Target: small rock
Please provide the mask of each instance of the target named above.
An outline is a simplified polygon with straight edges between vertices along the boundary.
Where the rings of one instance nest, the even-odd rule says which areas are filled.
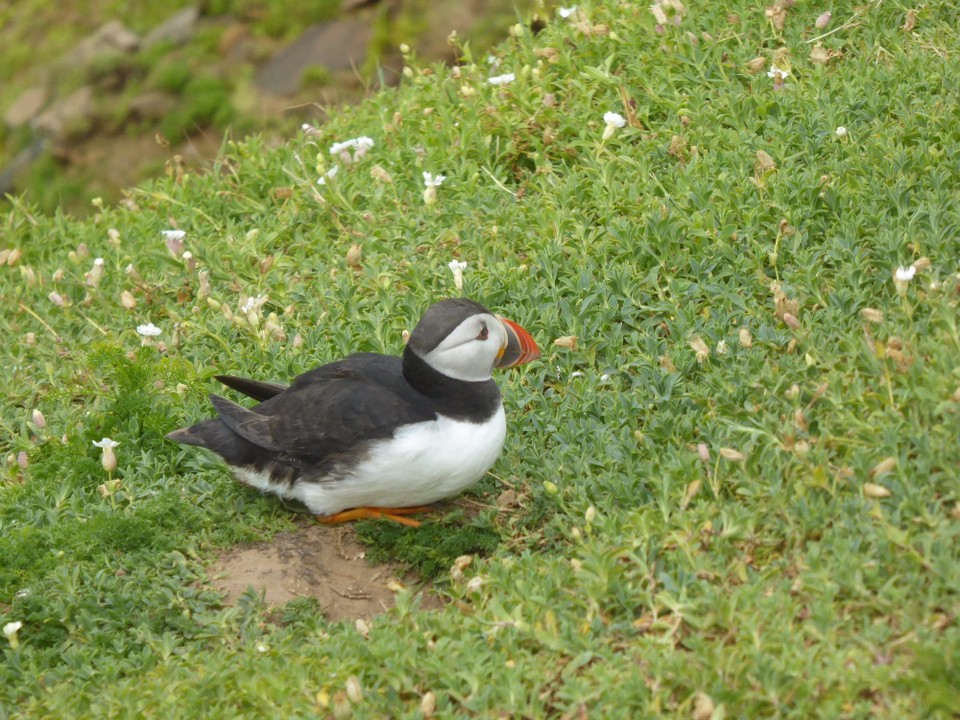
[[[34,118],[41,110],[46,103],[48,94],[45,87],[32,87],[20,94],[8,108],[4,118],[6,124],[12,128],[20,127]]]
[[[218,46],[218,52],[221,57],[232,59],[242,59],[244,52],[243,48],[250,36],[250,31],[248,26],[242,23],[235,23],[226,28],[221,36]]]
[[[143,48],[148,48],[160,43],[170,43],[176,45],[182,44],[191,38],[196,28],[197,21],[200,13],[198,7],[190,6],[176,13],[148,33],[144,38],[142,44]]]
[[[33,127],[39,132],[58,139],[75,124],[89,118],[93,111],[93,89],[89,86],[83,86],[66,97],[50,106],[33,120]]]
[[[338,20],[311,26],[290,45],[280,51],[256,73],[255,80],[258,87],[275,95],[291,95],[297,92],[303,72],[309,67],[318,65],[331,70],[348,70],[362,65],[367,55],[368,45],[373,33],[370,22],[359,20]]]
[[[161,119],[176,108],[178,101],[174,95],[159,91],[147,91],[137,96],[130,102],[129,109],[130,115],[143,119]]]
[[[102,26],[96,31],[78,44],[67,56],[65,60],[66,64],[73,66],[80,65],[86,65],[99,56],[111,53],[133,53],[140,45],[140,38],[119,21],[111,21]]]

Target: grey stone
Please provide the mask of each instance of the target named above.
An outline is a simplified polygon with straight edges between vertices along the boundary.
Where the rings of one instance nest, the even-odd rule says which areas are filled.
[[[83,86],[75,91],[65,98],[53,104],[34,119],[33,126],[38,132],[53,138],[60,138],[76,124],[92,117],[94,95],[91,86]]]
[[[67,56],[65,60],[68,65],[86,65],[99,56],[111,53],[133,53],[140,45],[140,38],[119,21],[112,21],[105,24],[92,34],[79,43]]]
[[[176,108],[178,101],[176,96],[160,91],[147,91],[134,98],[130,103],[128,109],[130,114],[143,119],[160,119]]]
[[[182,44],[191,38],[195,30],[200,13],[199,8],[195,6],[190,6],[176,13],[147,33],[142,42],[142,48],[148,48],[163,42],[168,42],[175,45]]]
[[[337,20],[312,26],[290,45],[279,52],[256,72],[255,81],[259,88],[275,95],[291,95],[297,92],[304,71],[309,67],[318,65],[331,70],[345,70],[362,65],[365,60],[372,33],[370,22],[359,20]]]
[[[8,108],[4,117],[5,123],[12,128],[20,127],[34,118],[42,109],[46,103],[48,96],[47,88],[41,87],[32,87],[20,94]]]

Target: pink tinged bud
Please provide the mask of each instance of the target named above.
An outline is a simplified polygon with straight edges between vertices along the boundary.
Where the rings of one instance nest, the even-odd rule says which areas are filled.
[[[103,450],[101,462],[104,469],[108,472],[112,472],[116,470],[117,466],[117,459],[112,447],[105,447]]]
[[[186,233],[181,230],[165,230],[163,233],[167,250],[176,258],[181,257],[184,251],[185,245],[184,238]]]
[[[702,462],[706,464],[710,462],[710,452],[708,446],[704,443],[698,443],[697,450],[699,457]]]
[[[17,455],[17,463],[19,467],[23,470],[27,469],[29,465],[28,455],[27,455],[26,451],[20,450]]]
[[[820,15],[817,19],[815,23],[815,27],[820,30],[826,28],[832,18],[832,14],[829,10]]]
[[[37,409],[32,410],[32,421],[34,425],[37,429],[44,429],[46,426],[44,415]]]
[[[48,295],[48,299],[55,305],[59,307],[64,306],[65,302],[62,296],[58,292],[54,291]]]

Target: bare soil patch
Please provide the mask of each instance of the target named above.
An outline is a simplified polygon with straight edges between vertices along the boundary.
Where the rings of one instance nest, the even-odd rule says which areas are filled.
[[[296,530],[276,535],[268,542],[232,549],[223,555],[210,573],[213,586],[227,593],[226,602],[233,603],[252,586],[258,594],[263,594],[268,605],[278,606],[300,597],[317,598],[326,617],[332,621],[367,619],[394,607],[394,593],[389,586],[392,580],[400,580],[407,588],[416,584],[416,578],[405,577],[402,568],[390,564],[370,565],[365,558],[365,549],[349,526],[331,527],[309,522]],[[437,596],[429,592],[429,586],[421,590],[421,607],[437,609],[441,604]]]

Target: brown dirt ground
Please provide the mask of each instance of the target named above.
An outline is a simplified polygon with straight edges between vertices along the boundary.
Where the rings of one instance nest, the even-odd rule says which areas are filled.
[[[227,594],[226,603],[233,604],[251,586],[272,606],[279,606],[299,597],[313,597],[317,599],[326,617],[331,621],[368,619],[393,607],[395,594],[387,585],[397,579],[406,587],[415,587],[417,579],[405,577],[401,568],[392,564],[370,565],[365,559],[365,549],[349,526],[326,526],[313,522],[307,522],[294,531],[279,534],[266,542],[232,549],[222,555],[209,574],[215,587]],[[441,607],[440,599],[427,587],[420,591],[421,607],[431,609]]]

